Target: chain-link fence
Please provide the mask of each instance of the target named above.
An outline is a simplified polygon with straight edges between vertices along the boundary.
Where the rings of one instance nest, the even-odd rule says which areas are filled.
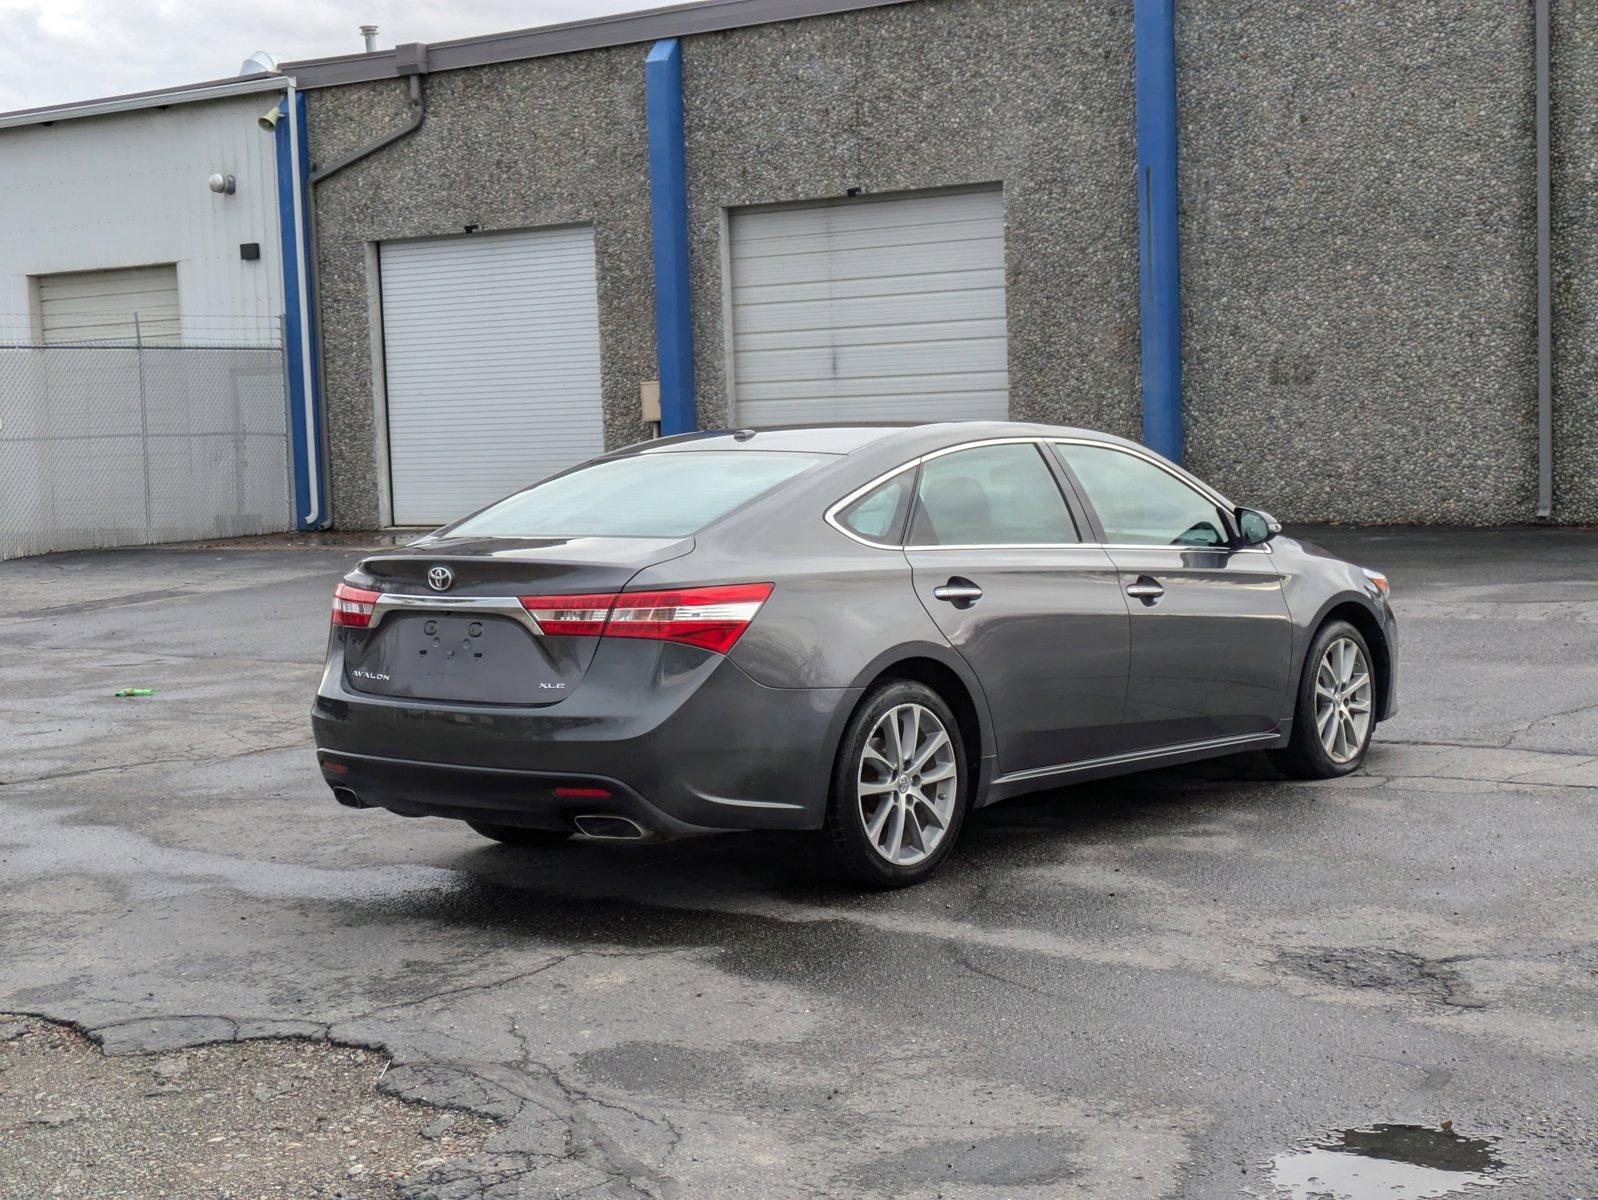
[[[282,345],[0,345],[0,559],[44,552],[276,532],[293,527]]]

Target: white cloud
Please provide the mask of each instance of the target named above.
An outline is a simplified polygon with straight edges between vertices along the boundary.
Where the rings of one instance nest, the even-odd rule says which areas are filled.
[[[233,76],[250,53],[264,49],[285,60],[360,52],[360,24],[378,24],[380,47],[403,42],[426,42],[498,32],[654,6],[659,0],[253,0],[0,0],[0,45],[6,48],[0,82],[0,112]]]

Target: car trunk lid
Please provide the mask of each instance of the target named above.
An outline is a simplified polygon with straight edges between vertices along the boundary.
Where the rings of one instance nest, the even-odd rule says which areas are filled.
[[[569,698],[581,684],[600,639],[596,636],[542,636],[537,622],[521,602],[521,597],[601,595],[618,592],[638,571],[689,552],[691,538],[459,539],[429,538],[402,551],[368,556],[348,579],[353,586],[378,593],[370,626],[337,630],[343,639],[345,683],[356,692],[401,699],[548,707]]]

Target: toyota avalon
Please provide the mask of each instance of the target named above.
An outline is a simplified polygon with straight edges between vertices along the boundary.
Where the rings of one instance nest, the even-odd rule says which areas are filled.
[[[1079,429],[1000,422],[712,431],[652,441],[602,456],[529,487],[402,548],[366,557],[335,589],[327,661],[312,714],[320,767],[336,798],[348,806],[461,819],[484,836],[517,846],[747,829],[813,831],[857,881],[886,888],[923,880],[950,851],[971,808],[1081,780],[1262,748],[1292,777],[1327,778],[1357,769],[1377,723],[1396,712],[1395,625],[1386,577],[1281,534],[1269,515],[1233,504],[1186,471],[1131,441]]]

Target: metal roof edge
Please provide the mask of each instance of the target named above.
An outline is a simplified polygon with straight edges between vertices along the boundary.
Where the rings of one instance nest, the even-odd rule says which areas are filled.
[[[559,24],[428,44],[429,73],[707,33],[909,3],[915,0],[705,0],[698,2],[603,16]],[[394,50],[284,63],[282,70],[295,76],[298,88],[311,89],[396,77]]]
[[[260,92],[281,90],[295,81],[286,74],[263,74],[211,81],[57,105],[0,113],[0,129],[4,129],[179,104],[198,102]]]
[[[613,14],[558,24],[431,43],[427,46],[430,73],[590,50],[911,3],[915,0],[699,0],[646,10]],[[282,89],[289,85],[310,89],[398,77],[393,50],[282,63],[281,73],[228,78],[68,103],[0,113],[0,129],[47,123]]]

